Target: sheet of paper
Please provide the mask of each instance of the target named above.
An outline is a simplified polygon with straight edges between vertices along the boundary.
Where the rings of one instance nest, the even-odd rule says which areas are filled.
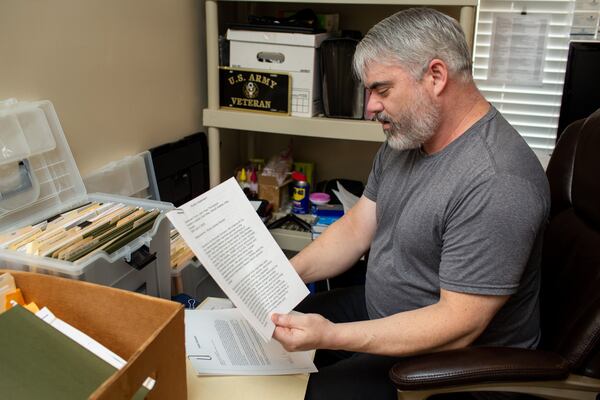
[[[287,352],[278,342],[273,339],[265,343],[242,315],[239,309],[222,309],[220,310],[185,310],[185,337],[186,355],[199,375],[280,375],[316,372],[316,368],[313,363],[314,351],[296,352]]]
[[[514,85],[541,85],[543,81],[543,68],[546,43],[549,27],[550,16],[541,14],[533,15],[509,14],[496,14],[493,20],[492,44],[490,54],[489,63],[488,80],[507,83]]]
[[[343,186],[338,180],[337,183],[338,190],[332,189],[334,193],[338,198],[342,204],[344,209],[344,213],[348,213],[351,208],[358,202],[359,198],[355,195],[350,192],[346,189]]]
[[[269,341],[275,328],[269,316],[274,312],[288,313],[310,292],[302,281],[253,208],[233,177],[173,211],[168,212],[167,216],[209,273],[242,314],[265,341]]]
[[[206,297],[206,299],[199,304],[196,308],[198,310],[209,310],[228,309],[235,308],[234,304],[230,300],[226,298]]]

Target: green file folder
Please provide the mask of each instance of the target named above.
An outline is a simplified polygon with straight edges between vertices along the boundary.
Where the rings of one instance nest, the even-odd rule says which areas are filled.
[[[115,368],[57,330],[43,321],[32,313],[20,306],[16,306],[0,315],[0,393],[10,399],[86,399],[106,380],[115,372]],[[143,398],[148,391],[143,387],[134,398]]]

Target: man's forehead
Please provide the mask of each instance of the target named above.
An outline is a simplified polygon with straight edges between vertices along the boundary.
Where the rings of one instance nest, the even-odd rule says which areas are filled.
[[[373,88],[384,83],[389,83],[398,79],[402,79],[409,76],[405,70],[397,64],[386,62],[376,62],[374,61],[365,66],[363,80],[365,87],[369,88]]]

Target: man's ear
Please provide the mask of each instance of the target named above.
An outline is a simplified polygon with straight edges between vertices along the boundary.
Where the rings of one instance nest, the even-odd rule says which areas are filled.
[[[437,97],[443,92],[448,83],[448,68],[444,61],[438,59],[434,59],[430,61],[426,74],[429,75],[428,76],[433,94]]]

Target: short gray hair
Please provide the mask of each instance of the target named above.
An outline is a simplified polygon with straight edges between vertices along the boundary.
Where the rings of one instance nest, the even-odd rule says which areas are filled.
[[[392,63],[397,63],[406,68],[416,80],[420,80],[427,69],[431,60],[436,58],[445,62],[453,75],[464,82],[468,82],[472,80],[470,51],[466,42],[464,32],[456,20],[436,10],[425,8],[411,8],[396,13],[373,26],[358,45],[355,52],[353,62],[354,70],[360,80],[364,80],[366,69],[371,62]]]

